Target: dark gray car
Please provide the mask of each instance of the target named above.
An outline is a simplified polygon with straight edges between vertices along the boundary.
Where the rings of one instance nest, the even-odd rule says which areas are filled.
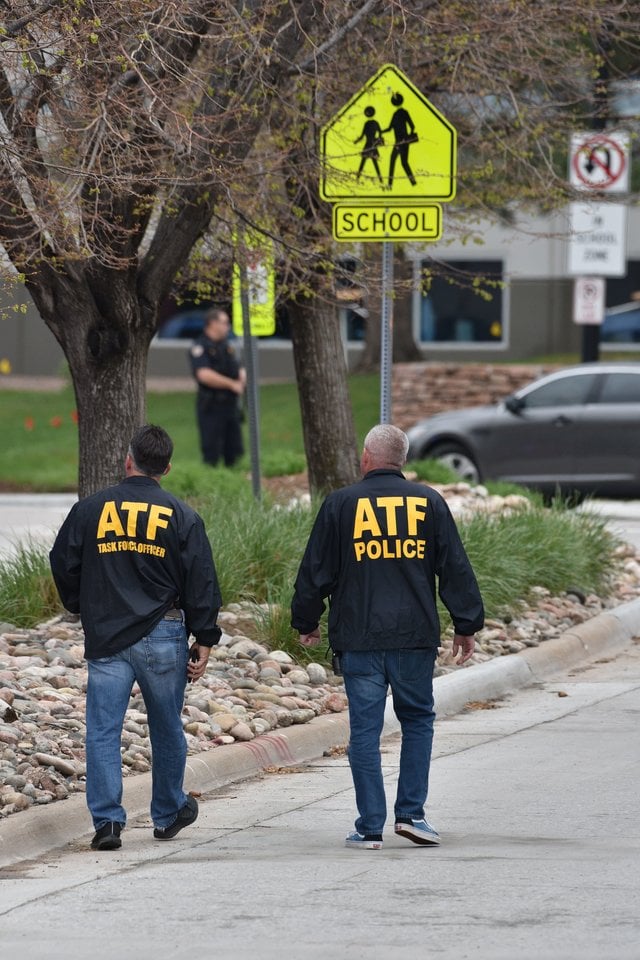
[[[556,490],[634,496],[640,496],[640,363],[620,362],[577,365],[543,377],[493,405],[442,413],[418,422],[407,431],[410,440],[409,459],[435,458],[444,461],[463,478],[472,482],[493,479],[513,481],[547,492]]]

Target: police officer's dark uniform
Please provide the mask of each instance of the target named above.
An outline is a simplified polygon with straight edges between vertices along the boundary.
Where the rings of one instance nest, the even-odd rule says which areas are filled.
[[[222,457],[226,466],[232,466],[244,451],[242,437],[239,398],[233,391],[208,387],[198,382],[196,408],[202,455],[204,462],[214,467]],[[240,366],[234,348],[227,339],[213,340],[203,333],[193,343],[189,355],[192,370],[194,377],[199,369],[209,369],[236,381],[240,376]]]

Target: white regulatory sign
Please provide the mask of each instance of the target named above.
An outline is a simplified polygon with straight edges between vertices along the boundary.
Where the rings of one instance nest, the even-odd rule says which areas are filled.
[[[577,277],[574,282],[573,319],[576,324],[586,324],[595,325],[603,323],[605,309],[605,289],[606,283],[604,277]]]
[[[628,133],[603,131],[589,133],[573,134],[571,140],[569,174],[570,184],[576,189],[595,192],[627,192],[629,183],[629,160],[630,138]]]
[[[626,241],[627,209],[623,204],[584,202],[570,204],[570,241],[568,247],[568,273],[572,276],[626,276]]]

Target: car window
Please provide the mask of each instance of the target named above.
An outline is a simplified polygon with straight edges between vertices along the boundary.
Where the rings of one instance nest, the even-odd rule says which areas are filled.
[[[557,406],[570,406],[584,404],[594,385],[597,374],[577,374],[556,379],[533,389],[524,396],[525,403],[527,408],[533,408]]]
[[[598,402],[603,403],[640,403],[640,374],[636,374],[628,372],[621,372],[619,373],[610,373],[606,376]]]

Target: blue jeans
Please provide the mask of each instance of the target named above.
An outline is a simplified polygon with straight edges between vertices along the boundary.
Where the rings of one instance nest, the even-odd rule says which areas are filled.
[[[87,804],[96,830],[108,822],[126,823],[126,812],[122,805],[121,739],[124,719],[134,682],[139,685],[146,707],[152,750],[152,787],[151,816],[156,827],[167,827],[188,799],[182,789],[187,749],[181,718],[187,675],[188,646],[185,626],[181,621],[162,619],[149,634],[133,645],[112,656],[88,661],[88,677],[86,711]]]
[[[427,794],[435,714],[433,708],[433,671],[438,649],[395,650],[358,652],[344,651],[341,656],[345,687],[348,699],[351,732],[348,753],[356,795],[356,803],[359,815],[355,822],[355,829],[362,834],[381,834],[386,820],[386,802],[380,752],[380,742],[388,687],[391,687],[394,710],[400,722],[402,735],[399,773],[394,811],[396,818],[423,819]]]

